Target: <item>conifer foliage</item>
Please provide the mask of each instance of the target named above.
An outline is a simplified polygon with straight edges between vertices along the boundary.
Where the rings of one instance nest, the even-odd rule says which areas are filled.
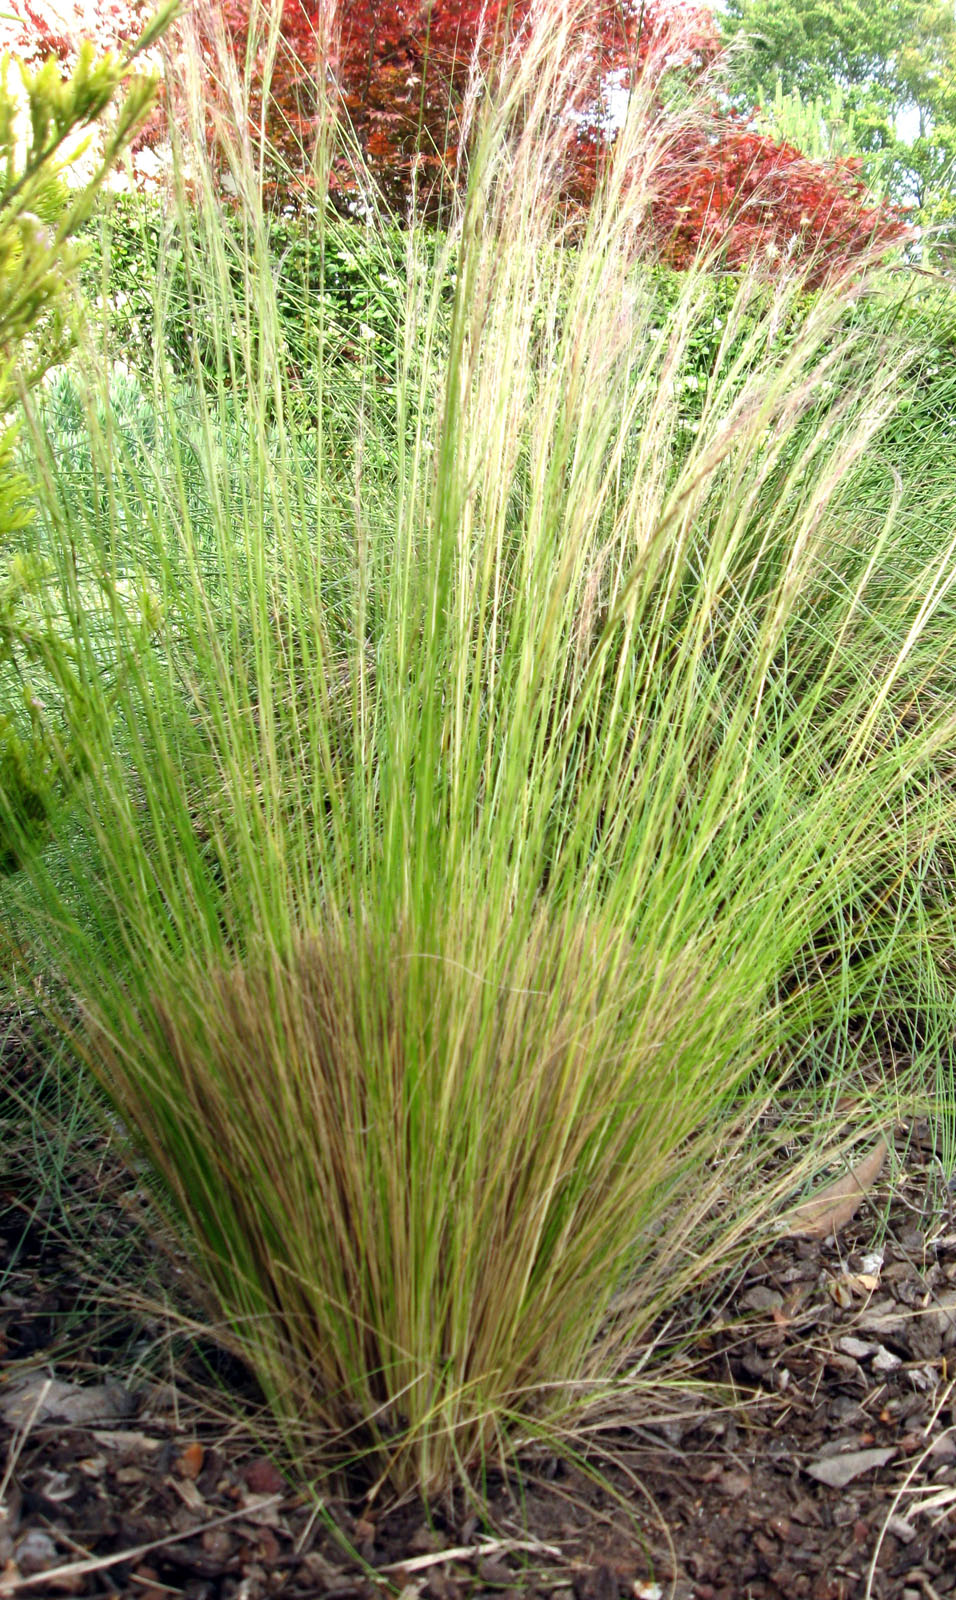
[[[60,709],[82,705],[84,694],[48,592],[46,565],[19,534],[31,524],[31,486],[17,469],[15,451],[19,403],[69,352],[75,335],[70,294],[83,254],[74,237],[90,216],[104,180],[153,106],[158,86],[154,77],[131,75],[131,68],[168,25],[176,0],[169,0],[140,39],[124,53],[98,56],[89,40],[80,46],[68,72],[62,70],[55,51],[31,71],[21,64],[18,95],[15,70],[5,57],[0,65],[0,783],[8,809],[0,826],[0,875],[21,866],[21,848],[12,844],[7,824],[12,815],[17,836],[43,838],[50,811],[61,797],[63,775],[73,761],[61,738]],[[112,106],[114,116],[102,132],[98,159],[84,180],[74,169],[84,150],[76,147],[76,135],[90,134]],[[19,135],[20,100],[28,111],[30,135],[25,147]]]

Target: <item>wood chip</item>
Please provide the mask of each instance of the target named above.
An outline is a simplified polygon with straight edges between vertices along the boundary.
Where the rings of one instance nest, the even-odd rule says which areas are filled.
[[[855,1324],[860,1332],[889,1337],[898,1337],[904,1333],[910,1319],[906,1313],[900,1310],[896,1303],[887,1297],[877,1302],[873,1302],[861,1311]]]
[[[204,1461],[204,1447],[197,1441],[192,1441],[185,1447],[175,1464],[175,1470],[183,1477],[195,1481],[198,1477]]]
[[[283,1493],[286,1488],[285,1479],[272,1461],[260,1456],[247,1463],[242,1470],[242,1477],[248,1489],[257,1495],[274,1495]],[[375,1524],[367,1524],[371,1531],[368,1535],[360,1531],[360,1524],[356,1524],[358,1538],[375,1537]]]
[[[859,1476],[884,1465],[897,1453],[893,1446],[852,1451],[818,1460],[807,1466],[806,1471],[809,1476],[831,1488],[842,1488]]]

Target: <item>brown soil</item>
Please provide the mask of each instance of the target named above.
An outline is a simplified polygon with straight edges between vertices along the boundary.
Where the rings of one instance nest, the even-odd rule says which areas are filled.
[[[0,1175],[0,1595],[186,1597],[190,1600],[398,1596],[400,1600],[535,1596],[576,1600],[927,1600],[956,1595],[956,1270],[956,1221],[925,1129],[900,1130],[885,1193],[873,1195],[835,1240],[782,1239],[702,1308],[692,1307],[666,1330],[681,1385],[626,1408],[578,1444],[575,1462],[532,1451],[506,1480],[488,1476],[479,1506],[462,1495],[436,1506],[324,1502],[289,1483],[265,1453],[255,1394],[243,1371],[194,1336],[177,1347],[159,1313],[135,1312],[120,1285],[144,1284],[156,1270],[135,1215],[141,1196],[109,1187],[119,1169],[101,1154],[98,1166],[75,1151],[71,1170],[56,1172],[24,1148],[12,1156],[8,1138],[25,1120],[11,1111],[0,1126],[8,1141]],[[22,1064],[7,1049],[7,1084],[23,1081]],[[102,1290],[107,1263],[115,1288]]]

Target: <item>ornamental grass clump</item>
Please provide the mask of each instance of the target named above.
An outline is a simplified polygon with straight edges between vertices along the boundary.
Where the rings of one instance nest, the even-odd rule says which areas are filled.
[[[200,85],[192,84],[193,134],[180,156],[185,266],[204,355],[185,386],[158,356],[141,399],[154,413],[148,451],[133,440],[138,403],[115,415],[103,353],[30,413],[47,553],[60,579],[58,623],[89,712],[69,734],[84,754],[52,848],[32,855],[21,901],[76,1005],[74,1039],[155,1170],[157,1186],[303,1466],[361,1471],[367,1483],[435,1492],[488,1457],[560,1427],[629,1376],[636,1340],[659,1311],[733,1255],[820,1167],[948,1070],[953,1014],[949,859],[954,721],[953,524],[876,461],[906,384],[906,358],[869,304],[868,272],[807,297],[802,263],[720,289],[721,328],[707,256],[664,297],[647,250],[649,205],[693,105],[663,115],[646,72],[587,218],[565,207],[561,177],[573,126],[560,116],[576,71],[573,6],[549,4],[471,106],[469,182],[435,251],[367,210],[355,246],[405,286],[390,362],[311,306],[316,365],[287,372],[255,150],[225,55],[219,115],[245,234],[240,252],[204,160]],[[88,396],[86,433],[64,451],[46,425],[68,390]],[[325,145],[316,155],[315,250],[322,252]],[[159,262],[154,295],[160,353],[165,277]],[[713,348],[702,393],[698,352]]]

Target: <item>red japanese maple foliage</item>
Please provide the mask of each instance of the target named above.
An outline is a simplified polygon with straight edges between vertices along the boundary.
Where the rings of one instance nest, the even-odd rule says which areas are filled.
[[[426,208],[461,173],[464,102],[475,71],[488,76],[508,43],[519,45],[531,11],[531,0],[348,0],[329,27],[329,0],[265,0],[265,14],[281,14],[281,40],[271,74],[266,120],[275,147],[292,164],[309,145],[317,75],[325,71],[333,84],[339,109],[385,201],[401,213],[414,186],[419,206]],[[671,69],[698,73],[714,58],[719,45],[709,10],[669,0],[591,0],[579,23],[576,42],[581,70],[568,111],[575,113],[576,133],[568,171],[569,190],[588,202],[610,142],[604,91],[611,81],[643,73],[651,57],[662,60],[664,39]],[[250,45],[248,7],[242,0],[212,0],[238,58],[245,60]],[[344,162],[332,179],[344,194],[351,186]]]
[[[342,113],[385,202],[401,215],[414,187],[418,211],[436,210],[461,173],[463,108],[473,68],[487,73],[506,42],[519,40],[532,0],[348,0],[333,37],[322,32],[325,0],[266,0],[281,8],[281,37],[266,107],[257,106],[283,159],[292,163],[309,140],[319,71],[334,83]],[[697,121],[683,129],[669,150],[650,218],[650,230],[662,258],[685,267],[702,246],[719,245],[725,264],[733,269],[757,258],[770,268],[796,253],[806,260],[810,284],[819,283],[834,270],[906,237],[906,218],[869,197],[853,161],[822,163],[754,131],[745,118],[722,112],[712,90]],[[715,83],[721,47],[711,11],[696,0],[591,0],[579,40],[584,64],[571,105],[575,129],[564,179],[569,201],[588,206],[615,134],[607,109],[606,88],[661,73]],[[213,0],[234,49],[243,59],[249,47],[248,8],[238,0]],[[331,180],[346,207],[352,180],[344,162]]]
[[[717,246],[723,263],[732,270],[756,262],[771,272],[794,255],[803,259],[809,288],[818,286],[837,269],[882,252],[911,235],[906,218],[897,208],[873,200],[860,176],[860,161],[851,158],[825,163],[812,160],[791,145],[758,134],[739,115],[713,116],[713,122],[682,132],[670,150],[671,159],[661,175],[652,219],[661,254],[677,267],[687,267],[703,246]]]
[[[853,161],[819,163],[754,131],[746,118],[722,112],[712,85],[719,82],[720,42],[706,0],[589,0],[579,26],[582,65],[568,109],[570,128],[564,182],[568,202],[588,206],[615,136],[605,91],[640,79],[664,100],[667,80],[694,80],[701,110],[672,139],[649,216],[649,234],[660,257],[679,267],[715,243],[731,269],[757,259],[769,267],[797,253],[806,260],[811,283],[906,236],[905,216],[868,196]],[[263,0],[264,16],[278,23],[278,47],[264,95],[266,44],[261,32],[250,38],[249,0],[199,0],[197,11],[210,52],[209,98],[218,79],[211,58],[217,33],[252,74],[252,121],[265,128],[283,173],[282,200],[296,202],[309,187],[308,151],[321,107],[335,104],[385,202],[401,217],[414,193],[417,210],[435,216],[465,168],[464,107],[474,69],[489,75],[506,44],[519,48],[534,0],[338,0]],[[20,13],[13,50],[34,58],[52,51],[68,62],[80,37],[93,36],[101,46],[134,37],[148,14],[148,0],[11,0]],[[351,166],[343,160],[332,172],[333,197],[348,212],[354,192]]]

